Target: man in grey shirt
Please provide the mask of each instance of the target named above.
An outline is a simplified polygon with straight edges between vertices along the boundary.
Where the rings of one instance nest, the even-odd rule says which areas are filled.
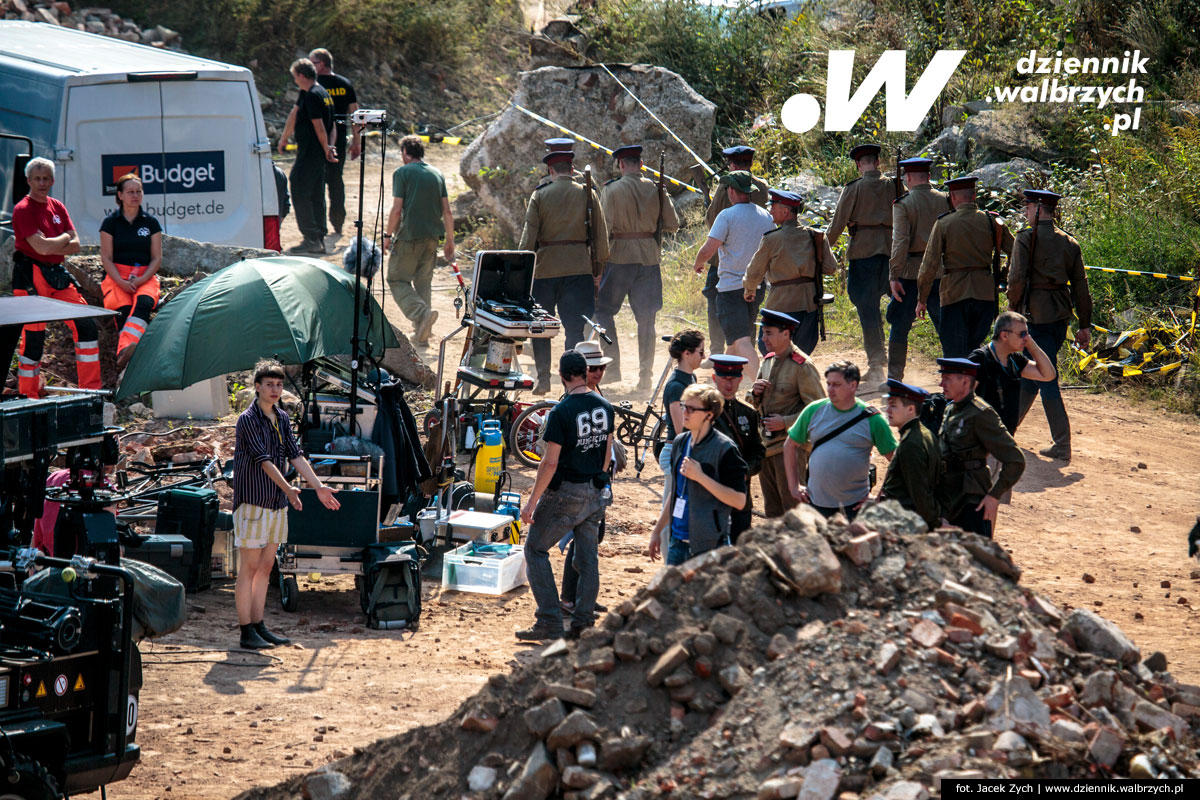
[[[742,282],[750,262],[764,235],[775,227],[770,213],[750,201],[754,185],[751,173],[744,171],[732,171],[726,177],[730,204],[715,219],[706,241],[697,254],[693,267],[699,274],[713,255],[718,255],[717,312],[727,345],[725,352],[748,359],[751,375],[758,369],[758,354],[754,344],[754,324],[763,295],[762,286],[752,302],[744,300]]]
[[[806,406],[790,429],[785,444],[785,465],[790,492],[801,502],[808,503],[828,518],[840,510],[851,520],[870,492],[869,474],[871,449],[876,448],[889,462],[898,444],[884,416],[855,397],[860,378],[859,367],[848,361],[837,361],[825,369],[827,397],[813,402]],[[803,486],[797,467],[797,450],[810,442],[812,446],[808,461],[808,475]]]

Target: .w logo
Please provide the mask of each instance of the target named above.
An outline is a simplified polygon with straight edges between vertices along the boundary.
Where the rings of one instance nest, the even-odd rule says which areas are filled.
[[[850,131],[882,87],[886,90],[886,128],[890,131],[915,131],[951,77],[964,56],[966,50],[939,50],[921,75],[910,93],[906,93],[906,50],[885,51],[854,93],[850,96],[855,50],[829,51],[824,131]],[[781,113],[782,124],[793,133],[804,133],[815,127],[820,120],[822,108],[819,101],[810,94],[795,94],[784,103]]]

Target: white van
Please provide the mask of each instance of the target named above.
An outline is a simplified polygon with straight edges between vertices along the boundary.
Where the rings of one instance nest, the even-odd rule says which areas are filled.
[[[0,197],[3,219],[10,220],[14,194],[24,195],[22,166],[27,145],[12,136],[32,140],[32,156],[44,156],[56,161],[56,182],[51,194],[67,206],[83,244],[98,244],[100,222],[115,208],[115,179],[131,171],[141,176],[145,192],[144,207],[159,220],[167,234],[229,245],[278,247],[279,213],[270,149],[252,73],[245,68],[57,26],[19,21],[0,21],[0,135]]]

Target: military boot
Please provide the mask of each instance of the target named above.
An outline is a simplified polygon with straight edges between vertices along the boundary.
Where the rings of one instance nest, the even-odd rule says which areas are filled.
[[[908,341],[901,341],[897,342],[889,342],[888,354],[887,375],[888,379],[903,380],[906,365],[908,348]]]
[[[861,377],[858,393],[863,394],[872,393],[879,390],[879,385],[883,383],[886,377],[885,371],[887,362],[887,355],[881,328],[868,328],[863,331],[864,348],[866,352],[868,364],[868,371]]]

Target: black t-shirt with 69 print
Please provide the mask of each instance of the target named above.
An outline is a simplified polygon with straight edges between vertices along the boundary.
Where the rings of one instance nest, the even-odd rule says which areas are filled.
[[[613,409],[609,402],[594,392],[569,394],[552,409],[546,423],[544,435],[545,441],[560,445],[561,451],[555,477],[559,480],[576,483],[587,482],[603,473],[607,439],[613,428]]]

